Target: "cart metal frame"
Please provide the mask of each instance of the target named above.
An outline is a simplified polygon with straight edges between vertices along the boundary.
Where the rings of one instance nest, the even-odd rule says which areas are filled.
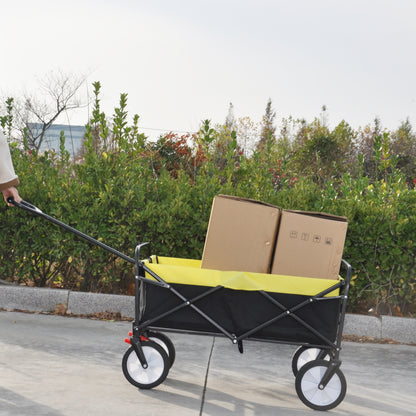
[[[135,301],[135,319],[133,323],[133,337],[140,337],[143,331],[150,327],[156,322],[165,316],[175,312],[180,309],[190,307],[219,330],[223,335],[231,340],[233,344],[239,345],[240,352],[242,352],[242,341],[248,338],[252,338],[255,333],[279,320],[290,317],[294,319],[308,330],[323,341],[323,345],[308,345],[312,347],[318,346],[321,348],[324,346],[334,351],[334,359],[338,360],[341,349],[342,335],[344,324],[349,290],[351,278],[351,265],[343,259],[342,264],[346,271],[346,278],[339,281],[329,288],[313,296],[292,308],[287,308],[264,291],[258,292],[281,310],[273,319],[269,320],[247,332],[238,336],[228,331],[200,309],[196,306],[196,302],[203,298],[212,294],[219,290],[223,289],[223,286],[217,286],[192,299],[188,299],[179,292],[170,284],[164,280],[145,265],[140,259],[140,253],[143,247],[150,243],[143,243],[136,246],[135,256],[136,292]],[[307,305],[313,302],[323,302],[330,299],[341,299],[341,307],[337,334],[335,342],[331,341],[317,330],[296,315],[296,312]],[[182,301],[180,305],[168,311],[164,314],[143,322],[139,316],[140,306],[140,296],[143,296],[141,283],[154,285],[162,287],[170,291]],[[339,296],[324,297],[338,288],[342,292]],[[152,280],[145,277],[145,273],[149,274],[156,280]],[[201,333],[197,331],[191,331],[187,330],[183,332]],[[281,342],[291,344],[291,342]],[[278,343],[282,341],[275,340]]]

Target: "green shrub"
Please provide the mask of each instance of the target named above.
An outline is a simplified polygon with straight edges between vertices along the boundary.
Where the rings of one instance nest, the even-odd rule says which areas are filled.
[[[343,256],[353,267],[354,276],[350,310],[361,312],[371,308],[378,313],[405,314],[415,313],[415,278],[416,192],[412,183],[406,183],[389,149],[389,135],[375,136],[371,164],[372,176],[368,176],[368,166],[361,156],[348,172],[351,160],[351,138],[356,137],[348,125],[342,123],[332,132],[315,121],[310,127],[303,125],[297,135],[299,140],[292,143],[285,136],[284,147],[279,147],[279,142],[269,141],[266,148],[247,157],[239,145],[236,133],[225,126],[213,128],[208,120],[204,121],[199,134],[180,136],[170,133],[154,143],[138,132],[138,116],[134,116],[132,124],[128,123],[127,94],[122,94],[111,123],[100,109],[100,83],[94,83],[95,99],[93,117],[87,127],[83,152],[74,163],[65,151],[63,136],[59,155],[53,152],[38,154],[26,147],[12,146],[12,154],[16,170],[21,178],[20,195],[48,214],[132,257],[136,245],[141,242],[151,242],[152,252],[159,255],[189,258],[201,258],[213,197],[219,193],[235,195],[262,200],[284,208],[325,212],[346,216],[350,222]],[[9,209],[3,203],[0,207],[0,278],[43,286],[56,286],[89,291],[124,293],[133,279],[132,265],[94,246],[43,220],[17,209]],[[339,154],[348,149],[348,161],[344,161]],[[336,161],[331,161],[331,154],[336,154]],[[299,137],[306,143],[302,149]]]

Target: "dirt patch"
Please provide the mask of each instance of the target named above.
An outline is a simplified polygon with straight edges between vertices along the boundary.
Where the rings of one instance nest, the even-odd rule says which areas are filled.
[[[110,311],[96,313],[86,314],[74,314],[67,310],[63,304],[58,304],[55,310],[47,312],[41,311],[30,311],[18,309],[10,309],[0,308],[0,311],[13,312],[18,312],[30,314],[55,315],[66,317],[73,317],[87,319],[107,321],[123,321],[132,322],[134,318],[130,317],[126,317],[118,312],[108,312]]]

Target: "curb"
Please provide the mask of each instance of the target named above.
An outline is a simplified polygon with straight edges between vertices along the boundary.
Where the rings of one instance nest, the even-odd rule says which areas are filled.
[[[0,285],[0,308],[11,310],[25,310],[31,312],[54,312],[63,308],[73,314],[89,314],[109,312],[118,313],[129,318],[134,316],[134,296],[102,294],[87,292],[74,292],[69,290],[25,287],[8,285]],[[346,314],[344,329],[345,335],[378,339],[391,339],[401,343],[416,344],[416,319],[410,318],[387,316],[378,317],[354,314]]]

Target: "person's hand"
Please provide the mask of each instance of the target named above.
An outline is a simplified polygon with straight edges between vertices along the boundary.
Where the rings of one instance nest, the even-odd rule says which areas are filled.
[[[9,206],[13,206],[13,205],[7,202],[7,198],[12,197],[15,201],[20,202],[21,202],[22,199],[20,197],[18,191],[15,187],[11,187],[2,191],[4,198],[6,202]]]

